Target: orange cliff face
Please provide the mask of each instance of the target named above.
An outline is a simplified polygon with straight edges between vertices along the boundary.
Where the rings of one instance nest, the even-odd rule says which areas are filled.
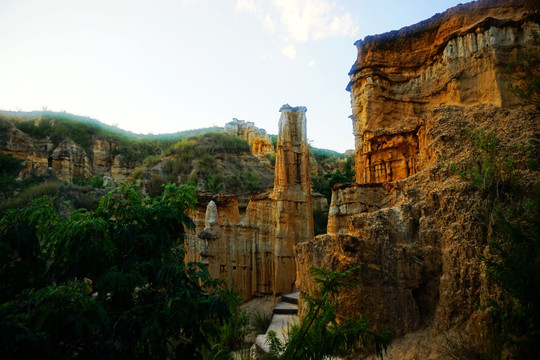
[[[481,258],[487,254],[487,243],[495,230],[481,221],[486,208],[481,193],[450,169],[449,164],[474,163],[476,150],[470,134],[480,130],[497,136],[499,146],[518,162],[520,187],[530,190],[540,182],[538,171],[528,168],[526,154],[518,152],[540,134],[540,117],[537,111],[520,106],[511,89],[516,80],[513,75],[503,71],[506,65],[516,60],[518,51],[533,44],[534,33],[539,31],[539,1],[490,1],[459,5],[418,24],[391,33],[369,37],[357,43],[358,57],[350,73],[350,89],[355,139],[356,184],[334,186],[329,212],[328,233],[296,245],[297,283],[301,296],[315,290],[316,286],[309,274],[310,266],[343,271],[359,265],[361,269],[347,279],[359,286],[341,290],[337,300],[338,318],[364,316],[375,330],[392,330],[395,337],[411,334],[409,346],[388,358],[437,358],[437,351],[444,347],[444,339],[432,336],[454,329],[468,333],[485,325],[485,313],[479,307],[498,294],[487,278]]]
[[[513,75],[504,69],[507,64],[515,60],[518,47],[533,40],[533,34],[538,31],[540,1],[509,0],[505,1],[483,0],[463,5],[459,5],[418,24],[385,34],[367,37],[357,42],[358,57],[350,72],[350,82],[347,88],[351,93],[353,128],[356,144],[356,182],[361,183],[392,181],[402,179],[418,172],[418,157],[424,134],[423,116],[434,108],[445,105],[463,105],[488,104],[507,107],[519,103],[509,85]]]
[[[293,291],[296,279],[296,267],[294,249],[297,243],[304,242],[313,237],[313,201],[311,196],[309,150],[307,141],[305,107],[291,107],[285,104],[280,110],[281,114],[278,134],[274,187],[251,197],[246,209],[239,208],[236,196],[214,195],[207,193],[199,193],[199,204],[197,210],[190,213],[190,217],[194,220],[196,227],[194,231],[188,232],[186,241],[187,261],[199,261],[206,264],[212,276],[228,280],[233,285],[244,300],[263,295],[272,295],[276,296]]]
[[[227,123],[224,128],[226,133],[245,139],[249,144],[252,154],[256,156],[261,157],[269,153],[274,153],[274,148],[271,140],[264,129],[261,129],[255,126],[253,122],[241,120],[234,118],[232,122]]]

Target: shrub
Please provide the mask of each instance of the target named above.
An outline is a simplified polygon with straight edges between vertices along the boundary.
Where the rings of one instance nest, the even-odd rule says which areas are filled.
[[[269,358],[285,360],[290,359],[323,359],[333,356],[345,356],[354,351],[362,356],[372,353],[381,358],[390,343],[390,332],[375,333],[367,329],[367,321],[362,318],[356,319],[349,318],[338,324],[336,320],[336,294],[340,288],[355,285],[344,281],[345,277],[359,268],[354,268],[344,272],[337,272],[311,267],[310,272],[319,288],[318,295],[306,296],[306,313],[300,325],[293,326],[289,331],[288,337],[283,344],[273,331],[269,332],[270,349]]]
[[[223,193],[224,192],[226,187],[224,182],[224,178],[223,175],[218,173],[219,174],[213,174],[208,177],[205,185],[207,190],[215,194]]]
[[[47,181],[31,186],[23,191],[15,197],[3,200],[0,204],[0,213],[7,209],[12,209],[20,207],[25,205],[29,203],[33,200],[39,197],[47,195],[48,196],[56,196],[63,185],[63,183],[57,180],[53,180],[51,181]]]
[[[252,315],[251,323],[254,330],[259,334],[264,334],[270,325],[272,320],[273,314],[270,310],[270,312],[266,312],[258,310],[259,311],[255,311]]]
[[[221,281],[212,280],[203,265],[184,262],[185,251],[182,246],[186,229],[194,225],[185,212],[196,203],[194,187],[168,184],[161,196],[151,199],[145,198],[137,186],[124,186],[105,195],[96,211],[76,211],[68,217],[60,216],[53,207],[51,199],[39,198],[26,207],[8,212],[0,221],[0,259],[9,261],[9,266],[0,266],[0,326],[2,355],[7,358],[88,358],[143,359],[171,359],[186,356],[201,358],[203,352],[210,347],[209,339],[219,332],[219,325],[231,321],[231,313],[227,301],[227,292]]]
[[[103,177],[99,176],[93,176],[95,177],[85,178],[84,179],[78,178],[73,178],[72,181],[73,184],[79,186],[89,187],[102,189],[104,187],[103,184]]]

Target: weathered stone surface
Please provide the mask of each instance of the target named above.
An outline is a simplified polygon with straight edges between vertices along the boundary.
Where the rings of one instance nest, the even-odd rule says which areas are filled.
[[[356,146],[356,183],[334,187],[328,225],[328,233],[297,245],[297,285],[302,295],[315,288],[313,281],[308,275],[310,265],[336,270],[345,270],[361,264],[361,269],[349,278],[359,287],[342,290],[338,296],[339,317],[365,315],[375,329],[389,329],[399,336],[419,330],[419,335],[441,339],[440,332],[452,329],[466,332],[482,324],[484,312],[478,308],[498,293],[487,280],[481,257],[487,255],[487,244],[493,229],[483,221],[486,212],[481,193],[449,169],[449,163],[473,162],[475,155],[470,133],[480,130],[492,133],[498,138],[498,146],[514,150],[513,157],[518,161],[519,187],[532,190],[540,181],[539,174],[526,165],[525,155],[519,151],[540,132],[539,112],[518,107],[511,91],[512,76],[503,72],[505,64],[515,59],[518,49],[531,41],[531,32],[538,28],[538,1],[478,1],[458,6],[417,25],[396,32],[368,38],[358,43],[359,57],[351,72],[350,85]],[[397,350],[392,358],[424,358],[408,347],[406,357]]]
[[[255,126],[253,122],[235,119],[225,125],[225,131],[230,134],[240,137],[246,140],[250,147],[252,154],[256,156],[261,156],[275,151],[271,140],[264,129],[261,129]]]
[[[206,263],[212,276],[230,280],[230,284],[234,285],[241,296],[245,299],[261,295],[278,295],[289,292],[295,287],[296,271],[294,248],[297,243],[304,242],[313,237],[312,200],[309,173],[309,151],[307,143],[305,108],[284,106],[281,110],[278,138],[274,188],[251,197],[245,212],[240,212],[236,196],[199,194],[198,210],[189,213],[196,225],[195,231],[189,233],[187,239],[187,261],[202,261]]]
[[[39,140],[33,138],[19,130],[11,122],[6,122],[8,128],[1,138],[0,148],[3,153],[10,154],[15,158],[24,160],[25,169],[20,172],[19,177],[27,177],[32,171],[42,175],[50,168],[58,178],[69,182],[74,178],[85,178],[95,176],[106,176],[117,182],[124,182],[133,170],[134,165],[126,165],[121,162],[120,156],[111,154],[114,146],[107,140],[94,138],[90,155],[78,144],[68,138],[55,145],[50,139]]]
[[[418,24],[385,34],[367,37],[357,42],[358,58],[350,73],[351,80],[348,86],[351,93],[354,132],[356,141],[356,171],[358,183],[393,181],[407,177],[418,171],[417,162],[422,130],[418,120],[422,114],[442,105],[461,105],[490,104],[498,106],[510,106],[519,102],[508,84],[512,75],[504,70],[506,64],[515,59],[518,46],[532,41],[534,32],[538,32],[539,1],[512,0],[508,1],[484,0],[464,5],[459,5]]]
[[[52,169],[55,171],[57,177],[62,180],[71,181],[72,178],[85,178],[92,175],[93,171],[90,159],[87,155],[85,150],[70,139],[67,139],[60,142],[50,155]]]

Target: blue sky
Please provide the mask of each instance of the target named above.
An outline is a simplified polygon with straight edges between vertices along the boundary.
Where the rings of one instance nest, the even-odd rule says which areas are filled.
[[[271,133],[276,133],[280,106],[285,103],[307,106],[308,136],[315,146],[343,152],[354,147],[349,93],[344,90],[349,80],[347,74],[356,58],[355,41],[369,35],[390,31],[418,22],[459,3],[453,0],[422,1],[384,0],[167,0],[139,1],[91,0],[0,0],[0,109],[30,111],[44,108],[87,116],[139,133],[165,133],[224,124],[234,118],[251,121]]]

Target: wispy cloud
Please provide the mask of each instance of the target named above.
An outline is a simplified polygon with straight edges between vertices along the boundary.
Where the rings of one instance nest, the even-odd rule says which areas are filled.
[[[341,7],[336,5],[336,1],[324,0],[237,0],[236,5],[236,10],[240,12],[247,12],[257,17],[265,27],[271,31],[276,32],[286,41],[303,42],[320,40],[325,38],[337,36],[353,36],[358,31],[358,27],[353,20],[351,14],[347,12]]]
[[[290,59],[294,59],[296,56],[296,51],[293,45],[294,44],[289,44],[288,46],[282,49],[282,54],[286,57]]]
[[[257,12],[257,8],[255,4],[255,0],[237,0],[236,7],[234,8],[238,11],[245,11],[249,13],[256,14]]]

